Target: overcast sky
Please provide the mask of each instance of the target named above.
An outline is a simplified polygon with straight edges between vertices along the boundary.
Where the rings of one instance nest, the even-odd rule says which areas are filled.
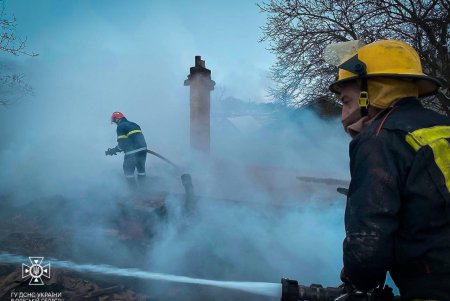
[[[167,83],[164,88],[169,89],[182,86],[196,55],[201,55],[206,62],[206,66],[212,70],[212,75],[218,86],[225,87],[225,94],[257,102],[267,100],[267,90],[270,84],[269,69],[274,61],[274,56],[266,50],[268,44],[257,42],[261,35],[261,27],[265,21],[265,15],[260,13],[255,0],[208,1],[204,0],[190,1],[186,0],[168,1],[161,0],[133,1],[127,2],[114,0],[76,1],[42,0],[38,1],[16,0],[8,0],[6,4],[7,13],[12,13],[16,16],[18,25],[17,29],[20,36],[28,36],[27,49],[40,54],[38,58],[19,58],[25,60],[53,62],[65,61],[69,68],[77,68],[87,64],[102,64],[106,67],[133,59],[140,60],[139,67],[143,69],[151,69],[158,68]],[[133,69],[135,76],[143,75],[145,71]],[[134,75],[124,71],[123,79]]]

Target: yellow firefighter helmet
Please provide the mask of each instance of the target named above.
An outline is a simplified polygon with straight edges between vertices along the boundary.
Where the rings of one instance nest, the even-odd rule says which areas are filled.
[[[393,40],[380,40],[357,49],[352,53],[343,58],[340,62],[338,79],[329,86],[330,90],[335,93],[339,93],[341,85],[347,82],[359,79],[380,78],[394,78],[407,79],[413,81],[418,88],[418,93],[419,97],[428,96],[436,93],[441,84],[438,80],[423,73],[419,56],[413,47],[401,41]]]

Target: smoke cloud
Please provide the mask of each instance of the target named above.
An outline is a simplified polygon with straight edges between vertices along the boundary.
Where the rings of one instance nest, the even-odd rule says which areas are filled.
[[[56,238],[39,254],[26,254],[24,248],[6,232],[0,233],[0,240],[11,242],[1,250],[26,256],[47,256],[93,264],[110,264],[122,267],[136,267],[153,272],[229,281],[279,282],[282,276],[296,279],[303,284],[320,283],[330,286],[337,285],[342,256],[341,243],[344,236],[343,219],[345,200],[332,186],[300,182],[295,176],[306,176],[348,179],[347,139],[337,119],[323,120],[310,111],[275,110],[259,109],[247,115],[257,116],[258,126],[214,114],[212,121],[212,160],[191,160],[189,149],[189,89],[182,85],[196,56],[206,48],[206,66],[212,69],[212,78],[219,84],[230,87],[226,94],[246,100],[265,101],[266,72],[256,63],[246,62],[252,72],[226,71],[226,62],[233,61],[233,54],[203,47],[179,10],[168,10],[169,4],[136,2],[135,7],[123,7],[102,1],[59,4],[55,1],[41,3],[31,19],[23,19],[22,28],[31,28],[31,23],[42,24],[30,31],[29,44],[39,57],[18,57],[18,70],[24,73],[35,91],[33,95],[0,112],[0,132],[4,142],[0,147],[0,196],[4,205],[1,213],[15,228],[15,233],[31,232]],[[116,110],[124,112],[128,119],[140,125],[150,148],[171,159],[192,175],[197,201],[194,215],[186,216],[183,212],[184,192],[178,174],[158,158],[148,156],[149,189],[137,195],[129,192],[122,176],[122,156],[105,157],[104,150],[116,145],[115,126],[109,124],[109,115]],[[116,232],[123,216],[128,207],[155,194],[161,194],[167,201],[165,219],[149,212],[148,231],[137,242]],[[140,288],[163,299],[170,291],[194,301],[197,296],[212,296],[208,300],[227,300],[221,289],[147,282],[139,284]],[[21,14],[26,17],[19,2],[13,6],[19,23]],[[230,300],[241,297],[230,292]],[[127,225],[128,233],[133,232],[133,225]],[[65,17],[52,13],[66,11]],[[33,216],[32,220],[20,220],[25,216]],[[212,109],[220,115],[220,109]]]

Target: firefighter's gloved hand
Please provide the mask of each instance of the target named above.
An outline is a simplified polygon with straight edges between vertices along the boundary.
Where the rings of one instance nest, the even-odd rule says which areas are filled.
[[[372,292],[372,296],[373,300],[394,300],[394,298],[393,289],[387,285],[385,285],[377,288]]]
[[[115,148],[107,148],[109,149],[105,151],[105,155],[110,155],[110,156],[118,154],[117,153],[117,149]]]

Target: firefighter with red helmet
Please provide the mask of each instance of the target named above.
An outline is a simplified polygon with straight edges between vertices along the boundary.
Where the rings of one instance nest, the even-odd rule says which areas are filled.
[[[339,95],[342,105],[342,123],[345,129],[352,137],[349,150],[351,179],[345,213],[345,225],[346,235],[343,245],[343,257],[344,267],[341,274],[342,280],[358,290],[367,292],[384,283],[388,271],[401,293],[402,300],[450,300],[450,118],[423,107],[417,98],[436,94],[440,85],[439,81],[423,73],[419,57],[415,49],[402,41],[382,40],[355,49],[346,53],[337,44],[333,46],[340,58],[338,79],[330,85],[330,90]],[[330,47],[327,53],[334,53]]]
[[[144,184],[146,176],[145,165],[147,153],[147,145],[143,134],[139,125],[126,119],[123,113],[119,112],[114,112],[111,117],[111,123],[115,123],[117,126],[117,140],[118,144],[116,147],[108,149],[105,153],[107,155],[115,155],[119,152],[124,152],[124,157],[123,170],[128,183],[133,187],[136,184],[135,179],[135,170],[137,170],[137,178],[139,183]]]

